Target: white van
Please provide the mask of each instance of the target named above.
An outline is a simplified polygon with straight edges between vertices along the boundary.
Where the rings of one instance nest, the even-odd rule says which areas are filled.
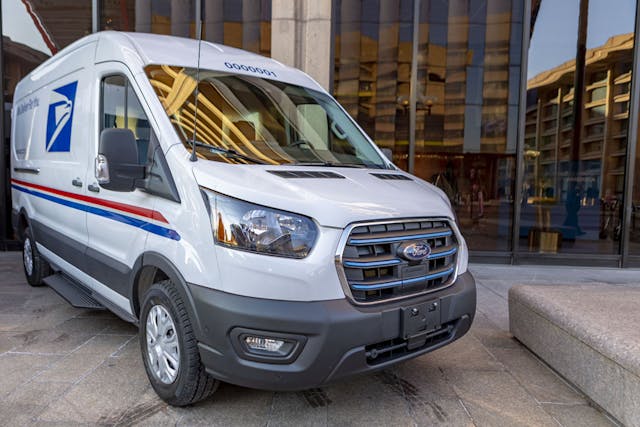
[[[327,92],[304,73],[268,58],[202,41],[199,68],[197,40],[136,33],[101,32],[76,41],[25,77],[17,86],[12,114],[12,194],[15,231],[24,243],[24,268],[29,285],[48,284],[76,307],[106,308],[139,326],[141,350],[148,376],[156,392],[171,405],[187,405],[211,395],[219,381],[272,390],[297,390],[320,386],[352,375],[384,368],[451,343],[469,331],[476,308],[475,282],[467,269],[468,251],[447,198],[439,189],[396,168]]]

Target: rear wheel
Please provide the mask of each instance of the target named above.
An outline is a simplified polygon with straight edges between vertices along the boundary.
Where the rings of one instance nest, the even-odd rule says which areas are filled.
[[[208,397],[217,389],[219,382],[207,374],[201,362],[194,333],[184,302],[170,281],[166,280],[152,285],[145,296],[140,316],[140,343],[146,371],[154,390],[166,402],[175,406],[183,406],[195,403]]]
[[[24,231],[23,254],[23,266],[27,282],[32,286],[43,286],[42,278],[43,279],[52,273],[49,265],[42,257],[39,253],[29,226]]]

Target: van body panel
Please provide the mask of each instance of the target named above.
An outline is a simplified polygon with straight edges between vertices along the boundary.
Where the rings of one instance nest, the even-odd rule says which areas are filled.
[[[31,220],[64,235],[70,243],[65,246],[76,246],[81,253],[87,243],[86,212],[88,208],[85,200],[87,195],[84,187],[86,168],[89,157],[89,143],[92,139],[90,122],[94,104],[82,93],[90,93],[94,81],[86,70],[88,60],[94,56],[95,43],[86,43],[78,46],[54,63],[37,69],[31,77],[32,85],[40,87],[34,91],[23,81],[16,90],[17,107],[12,110],[13,129],[29,127],[29,131],[14,131],[14,138],[21,141],[13,144],[12,166],[14,170],[12,177],[12,196],[20,201],[30,200],[23,205]],[[37,100],[32,117],[21,109],[27,99]],[[74,256],[78,268],[85,268],[83,257]],[[37,174],[14,171],[32,168],[38,170]],[[48,81],[44,80],[48,71],[58,78]]]

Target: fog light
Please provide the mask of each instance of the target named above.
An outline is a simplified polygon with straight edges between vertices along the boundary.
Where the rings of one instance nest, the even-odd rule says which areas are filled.
[[[281,350],[285,343],[285,341],[276,339],[249,335],[244,337],[244,340],[246,345],[250,351],[266,352],[279,354]]]
[[[237,327],[230,332],[229,337],[234,348],[239,356],[244,359],[249,360],[266,363],[279,364],[284,364],[293,363],[302,350],[307,340],[306,336],[277,332],[262,331]]]

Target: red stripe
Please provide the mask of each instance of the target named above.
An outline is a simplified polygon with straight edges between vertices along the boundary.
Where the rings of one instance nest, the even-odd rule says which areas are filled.
[[[129,213],[156,220],[168,224],[168,222],[164,216],[158,211],[121,203],[68,192],[15,179],[11,179],[11,182],[20,185],[49,192],[55,194],[89,203],[107,207]]]

